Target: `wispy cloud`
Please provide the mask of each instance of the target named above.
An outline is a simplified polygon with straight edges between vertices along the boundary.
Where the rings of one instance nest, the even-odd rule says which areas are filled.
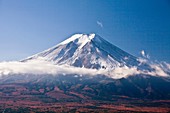
[[[97,25],[101,27],[102,29],[103,27],[103,23],[99,21],[97,21]]]

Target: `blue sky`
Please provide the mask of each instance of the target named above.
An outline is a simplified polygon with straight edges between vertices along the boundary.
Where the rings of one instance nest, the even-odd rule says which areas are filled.
[[[73,34],[78,33],[96,33],[110,42],[133,55],[138,56],[141,50],[145,50],[150,55],[153,60],[157,59],[158,60],[170,62],[170,0],[0,0],[0,61],[19,60],[53,46],[67,38]]]

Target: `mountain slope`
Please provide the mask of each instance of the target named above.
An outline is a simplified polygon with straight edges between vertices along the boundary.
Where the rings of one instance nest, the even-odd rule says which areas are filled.
[[[57,45],[56,46],[37,54],[27,58],[28,59],[26,59],[22,61],[27,61],[37,59],[38,57],[42,57],[48,61],[54,62],[54,64],[61,65],[68,65],[78,67],[92,68],[97,69],[102,69],[100,68],[107,69],[114,69],[115,67],[128,66],[128,67],[137,66],[139,65],[139,62],[136,57],[133,56],[129,54],[115,46],[110,43],[99,36],[100,35],[92,34],[88,35],[84,34],[76,34],[71,37]]]

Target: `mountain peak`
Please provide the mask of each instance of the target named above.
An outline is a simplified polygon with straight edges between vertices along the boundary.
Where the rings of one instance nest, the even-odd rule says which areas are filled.
[[[60,43],[59,45],[63,45],[67,44],[71,42],[74,42],[78,44],[82,44],[86,43],[90,41],[94,38],[95,38],[96,34],[92,33],[93,34],[75,34],[69,38]]]
[[[137,58],[120,49],[104,39],[100,37],[100,36],[93,33],[91,34],[76,34],[72,36],[64,41],[53,47],[42,52],[27,58],[24,61],[32,60],[42,57],[47,60],[52,62],[57,65],[68,65],[78,67],[92,68],[99,69],[103,68],[106,69],[112,69],[116,67],[124,66],[128,66],[128,67],[136,65],[140,64],[139,63],[137,60]]]

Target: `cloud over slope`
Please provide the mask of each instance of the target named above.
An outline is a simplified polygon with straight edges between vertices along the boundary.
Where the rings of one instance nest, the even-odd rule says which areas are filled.
[[[131,67],[131,68],[126,66],[122,67],[118,67],[112,70],[98,69],[91,69],[75,67],[63,65],[55,65],[51,62],[45,61],[44,59],[40,58],[39,59],[26,62],[10,61],[12,62],[1,62],[0,65],[0,76],[4,75],[19,74],[49,74],[53,75],[62,74],[73,74],[90,75],[92,76],[100,74],[105,75],[112,78],[117,79],[130,76],[130,75],[143,74],[148,74],[154,76],[165,76],[163,77],[170,76],[166,73],[170,71],[170,64],[166,63],[165,62],[160,64],[156,63],[151,63],[150,66],[155,70],[153,71],[148,71],[144,70],[142,71],[140,70],[136,67]]]

